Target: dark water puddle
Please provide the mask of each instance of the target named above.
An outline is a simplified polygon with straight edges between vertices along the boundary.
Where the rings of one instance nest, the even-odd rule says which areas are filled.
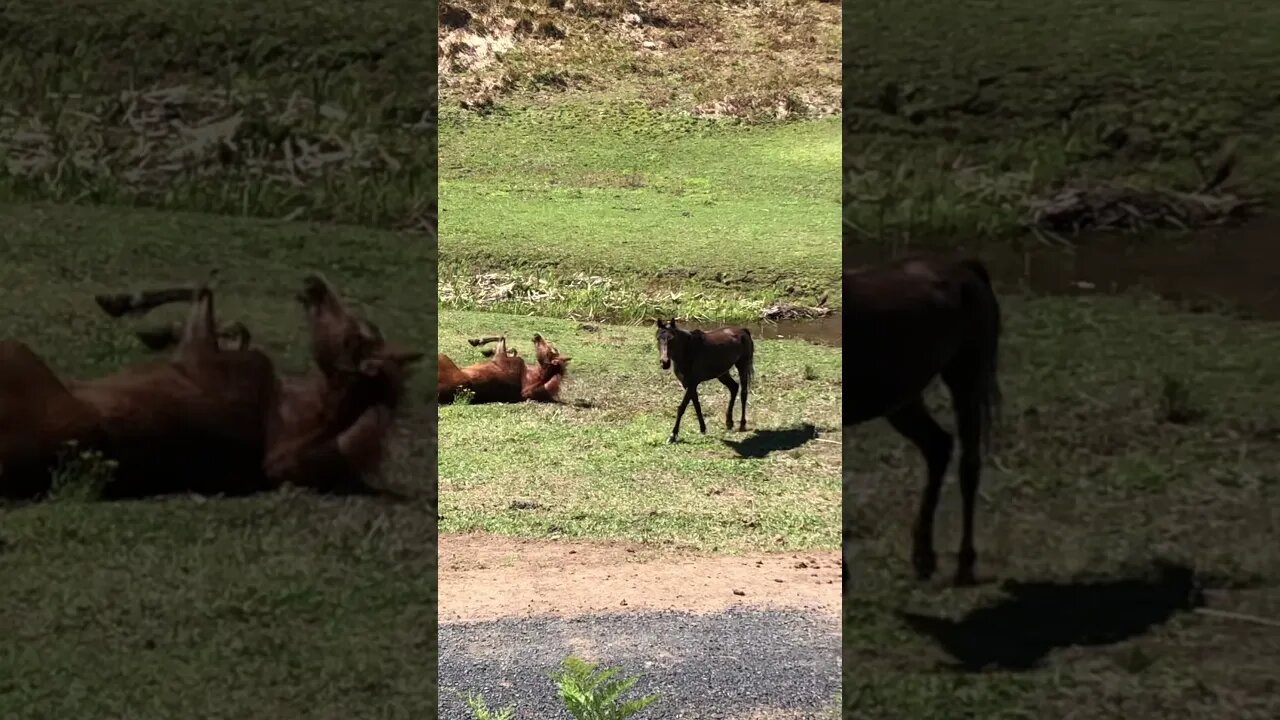
[[[983,258],[999,284],[1034,294],[1111,294],[1142,288],[1193,310],[1210,311],[1228,310],[1257,319],[1280,321],[1280,215],[1256,219],[1241,226],[1198,230],[1178,238],[1166,236],[1136,238],[1110,235],[1079,238],[1074,249],[1036,248],[1020,251],[1008,248],[968,247],[954,252]],[[878,246],[845,247],[844,266],[853,267],[885,261],[895,255]]]
[[[1007,245],[962,247],[947,254],[982,257],[1003,290],[1046,295],[1115,294],[1141,288],[1193,311],[1231,312],[1259,320],[1280,321],[1280,215],[1257,218],[1241,226],[1202,229],[1177,237],[1168,235],[1145,237],[1098,235],[1079,238],[1075,247],[1067,249],[1040,246],[1020,250]],[[832,347],[842,347],[842,313],[821,318],[741,323],[704,323],[681,321],[682,328],[711,330],[730,325],[749,328],[760,339],[794,339]],[[843,260],[845,267],[856,267],[883,262],[912,253],[879,245],[845,246]]]
[[[686,329],[712,330],[723,327],[747,327],[756,339],[795,339],[826,346],[841,347],[842,329],[842,316],[839,312],[825,317],[810,319],[799,319],[772,321],[761,321],[746,323],[701,323],[690,321],[681,321],[680,326]]]

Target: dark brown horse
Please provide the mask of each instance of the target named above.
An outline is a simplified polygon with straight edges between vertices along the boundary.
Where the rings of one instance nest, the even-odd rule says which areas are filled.
[[[674,427],[668,441],[676,444],[682,418],[689,403],[693,404],[701,433],[707,433],[697,391],[698,384],[716,378],[729,390],[729,401],[726,412],[726,430],[733,430],[733,406],[741,387],[741,414],[739,430],[745,432],[749,387],[753,372],[754,345],[750,331],[744,328],[723,328],[709,332],[679,329],[674,318],[667,325],[661,320],[656,321],[656,334],[660,365],[663,371],[674,367],[674,373],[685,392],[678,409]],[[735,366],[738,370],[740,385],[729,373]]]
[[[116,480],[108,489],[108,495],[135,495],[185,490],[239,494],[288,482],[336,491],[359,486],[364,476],[376,471],[383,440],[402,397],[409,366],[422,355],[404,351],[383,340],[376,326],[348,312],[336,292],[320,277],[309,276],[299,297],[307,314],[315,372],[305,377],[279,379],[268,356],[235,342],[222,346],[213,310],[213,294],[208,288],[191,288],[132,296],[133,311],[183,299],[194,303],[174,354],[166,361],[130,366],[103,378],[85,381],[61,381],[32,351],[17,341],[0,341],[0,495],[36,496],[48,488],[48,469],[69,440],[101,451],[117,463]]]
[[[438,353],[438,401],[442,404],[452,403],[463,389],[472,393],[471,403],[516,403],[528,400],[540,402],[554,402],[558,396],[571,358],[560,354],[552,344],[535,333],[533,340],[537,365],[528,365],[514,349],[508,350],[505,337],[492,337],[469,340],[469,344],[475,347],[495,342],[499,345],[488,361],[460,368],[446,355]]]
[[[960,447],[959,481],[963,505],[963,529],[955,580],[960,586],[974,583],[974,515],[984,447],[989,445],[989,432],[1001,399],[996,372],[1002,314],[986,268],[979,260],[948,261],[913,257],[879,267],[843,273],[844,343],[850,350],[844,355],[843,425],[847,427],[882,417],[919,449],[927,464],[927,482],[913,530],[913,562],[918,578],[931,577],[937,564],[933,543],[933,522],[943,480],[952,455],[953,439],[927,411],[922,392],[939,375],[950,392]]]

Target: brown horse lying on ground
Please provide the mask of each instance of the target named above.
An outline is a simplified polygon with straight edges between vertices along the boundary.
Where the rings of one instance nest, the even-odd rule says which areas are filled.
[[[498,347],[489,361],[460,368],[446,355],[438,353],[438,402],[442,404],[453,403],[461,390],[469,390],[473,395],[470,403],[516,403],[528,400],[543,402],[556,402],[571,357],[561,356],[554,346],[544,340],[539,334],[534,334],[533,340],[537,365],[529,366],[514,349],[508,351],[505,337],[492,337],[468,340],[473,347],[498,342]]]
[[[401,400],[410,365],[422,356],[389,345],[374,325],[349,313],[336,293],[320,276],[309,276],[299,299],[306,310],[316,371],[304,378],[279,379],[269,358],[255,349],[219,347],[212,292],[205,288],[134,295],[136,309],[184,299],[195,301],[177,348],[170,360],[129,367],[99,380],[62,382],[27,346],[15,341],[0,341],[0,495],[27,497],[43,494],[49,487],[49,471],[68,440],[99,450],[117,462],[115,477],[105,493],[117,497],[177,491],[240,494],[291,483],[329,491],[364,490],[363,477],[377,470],[383,442]]]
[[[753,340],[749,330],[742,328],[724,328],[709,332],[699,330],[687,331],[676,327],[676,322],[673,318],[668,325],[657,319],[656,335],[661,369],[666,370],[674,366],[674,374],[685,390],[668,443],[677,443],[680,423],[689,403],[693,403],[701,433],[706,434],[706,426],[701,409],[697,389],[698,384],[714,378],[726,386],[730,395],[726,415],[726,430],[733,430],[733,407],[740,385],[729,375],[732,368],[737,367],[741,386],[741,414],[739,430],[745,432],[749,387],[753,371]]]
[[[927,410],[921,393],[939,374],[951,393],[961,451],[959,475],[963,507],[963,531],[955,580],[958,585],[973,584],[976,558],[973,536],[975,502],[979,484],[983,445],[989,445],[989,432],[1000,398],[997,376],[997,358],[1002,314],[986,268],[979,260],[949,261],[911,258],[880,267],[843,273],[844,343],[853,350],[845,354],[843,424],[847,428],[882,416],[918,448],[927,463],[927,482],[913,532],[913,562],[919,578],[929,578],[937,567],[933,542],[933,521],[942,483],[952,454],[952,436],[938,425]]]

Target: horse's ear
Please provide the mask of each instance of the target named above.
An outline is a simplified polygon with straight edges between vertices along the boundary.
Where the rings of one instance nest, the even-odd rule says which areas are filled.
[[[664,327],[663,322],[661,319],[655,319],[655,321],[656,327],[660,329]]]
[[[562,356],[556,359],[559,361],[562,365],[567,365],[572,358],[567,356]]]
[[[669,323],[669,327],[674,328],[676,327],[676,319],[672,318]]]

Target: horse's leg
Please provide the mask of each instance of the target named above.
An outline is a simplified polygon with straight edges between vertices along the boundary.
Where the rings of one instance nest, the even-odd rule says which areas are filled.
[[[247,327],[242,323],[237,321],[219,332],[219,337],[228,341],[231,350],[247,350],[251,342],[251,334]]]
[[[956,585],[971,585],[975,583],[974,568],[976,561],[976,551],[974,545],[974,521],[976,498],[980,480],[981,464],[981,402],[980,389],[975,381],[978,372],[967,375],[949,369],[942,376],[952,395],[961,452],[959,471],[959,482],[962,500],[962,535],[955,578]]]
[[[700,405],[700,401],[697,390],[697,385],[695,384],[690,389],[692,396],[692,401],[695,411],[696,417],[699,423],[700,433],[706,434],[707,429],[703,414]]]
[[[219,352],[218,331],[214,314],[212,291],[204,286],[197,291],[196,298],[183,329],[181,338],[174,355],[178,361],[198,367],[202,366]]]
[[[686,391],[678,408],[677,415],[673,429],[668,441],[673,444],[677,442],[679,430],[682,418],[691,400],[694,396],[695,388],[690,386]]]
[[[95,296],[95,301],[103,311],[111,317],[118,318],[127,314],[142,315],[159,306],[177,302],[192,302],[197,298],[199,289],[187,287],[185,288],[174,288],[151,291],[142,291],[134,293],[102,294]]]
[[[749,347],[747,355],[737,363],[737,366],[741,383],[741,414],[739,430],[746,431],[747,406],[748,402],[749,387],[753,377],[753,347]]]
[[[893,427],[916,446],[924,457],[927,467],[927,481],[913,531],[913,563],[919,579],[928,579],[936,568],[936,555],[933,545],[933,524],[942,484],[952,452],[952,437],[930,416],[921,396],[917,395],[912,400],[886,416]]]
[[[149,350],[160,351],[178,344],[183,333],[184,326],[181,322],[173,325],[155,327],[137,331],[135,335]],[[219,342],[226,342],[226,349],[237,350],[247,350],[251,341],[251,334],[244,324],[237,321],[218,331]]]
[[[505,338],[498,336],[492,336],[483,338],[469,339],[467,342],[473,347],[477,347],[495,342],[504,341]]]
[[[720,382],[728,388],[730,395],[728,407],[726,413],[726,429],[730,431],[734,428],[732,419],[735,400],[739,389],[739,385],[731,376],[728,372],[727,372],[717,378]]]

